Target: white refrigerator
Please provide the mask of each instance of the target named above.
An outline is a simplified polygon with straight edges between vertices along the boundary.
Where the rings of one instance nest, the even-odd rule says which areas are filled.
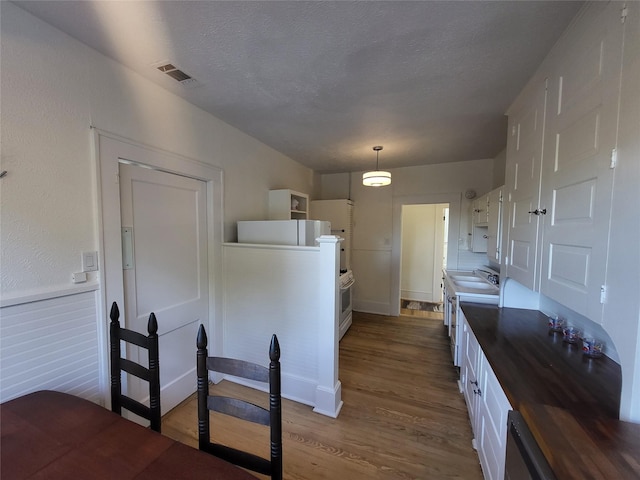
[[[331,227],[330,222],[326,221],[310,220],[266,220],[262,221],[237,221],[238,235],[238,243],[266,244],[281,245],[292,245],[313,246],[317,245],[316,239],[322,235],[331,235]]]

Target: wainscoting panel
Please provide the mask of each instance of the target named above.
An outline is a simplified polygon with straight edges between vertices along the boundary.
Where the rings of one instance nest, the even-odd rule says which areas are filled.
[[[100,352],[96,319],[96,290],[22,303],[15,303],[0,310],[0,403],[34,391],[46,389],[70,393],[102,404],[100,385]]]

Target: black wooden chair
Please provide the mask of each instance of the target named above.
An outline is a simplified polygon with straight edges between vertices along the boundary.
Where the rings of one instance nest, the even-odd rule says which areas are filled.
[[[199,449],[244,468],[266,475],[270,475],[271,479],[282,480],[282,425],[281,402],[280,348],[276,334],[272,336],[269,351],[270,363],[269,368],[242,360],[219,357],[208,357],[207,338],[203,325],[200,325],[197,337],[197,380]],[[209,411],[214,411],[270,427],[270,460],[233,448],[212,442],[210,435]],[[269,384],[269,410],[240,399],[209,395],[208,371],[212,371],[261,382]]]
[[[150,314],[148,322],[148,336],[120,327],[119,318],[120,314],[117,304],[113,302],[110,313],[110,346],[111,368],[111,406],[112,411],[121,415],[123,408],[137,415],[150,421],[150,428],[161,433],[160,382],[159,368],[158,327],[154,312]],[[128,373],[148,382],[149,386],[149,407],[123,394],[121,375],[123,371]],[[148,350],[148,368],[121,356],[121,340]]]

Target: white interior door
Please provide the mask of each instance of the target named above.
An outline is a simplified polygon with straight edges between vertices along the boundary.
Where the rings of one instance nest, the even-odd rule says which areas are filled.
[[[449,204],[422,204],[420,205],[403,205],[402,212],[401,299],[438,303],[442,302],[442,293],[441,284],[444,250],[445,210]]]
[[[125,296],[125,324],[128,328],[145,333],[149,314],[153,311],[157,317],[160,350],[161,404],[163,413],[167,412],[196,390],[195,364],[195,342],[198,325],[208,318],[208,283],[206,185],[203,181],[132,165],[119,163],[121,218],[123,232],[123,276]],[[148,393],[145,385],[129,383],[129,389],[134,398],[144,399]]]

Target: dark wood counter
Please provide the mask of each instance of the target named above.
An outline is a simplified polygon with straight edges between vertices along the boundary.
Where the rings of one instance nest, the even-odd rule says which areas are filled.
[[[640,479],[640,425],[618,421],[621,387],[621,367],[606,356],[595,359],[584,356],[580,345],[573,345],[563,342],[561,333],[549,333],[546,315],[536,311],[467,303],[462,303],[462,309],[476,338],[513,408],[520,411],[549,463],[559,479]]]

